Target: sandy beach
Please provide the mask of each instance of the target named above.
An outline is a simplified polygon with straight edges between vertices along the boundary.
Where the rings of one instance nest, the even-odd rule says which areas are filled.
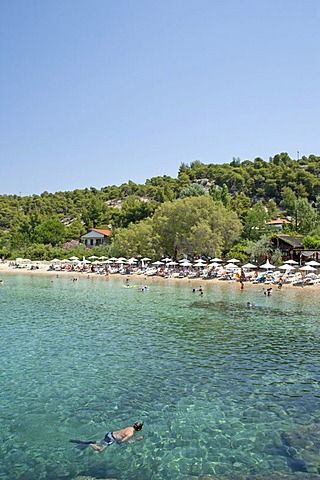
[[[239,282],[235,280],[220,280],[217,278],[190,278],[186,277],[180,278],[171,276],[167,277],[160,276],[150,276],[135,273],[131,274],[124,274],[114,273],[106,275],[93,272],[81,272],[76,270],[72,271],[60,270],[50,270],[50,262],[39,261],[37,262],[32,262],[33,270],[30,265],[23,268],[18,268],[9,264],[11,262],[6,262],[0,263],[0,281],[6,275],[18,275],[45,276],[54,278],[63,277],[69,278],[98,279],[101,281],[106,281],[113,279],[125,282],[127,278],[135,285],[149,285],[157,283],[174,284],[189,283],[190,285],[201,286],[218,284],[220,285],[231,286],[238,289],[240,288]],[[299,286],[295,286],[289,283],[283,285],[282,290],[291,289],[308,291],[320,290],[320,283],[309,285],[303,287]],[[244,284],[244,289],[255,289],[260,290],[264,288],[272,286],[273,290],[277,289],[277,285],[258,283],[254,283],[247,280]]]

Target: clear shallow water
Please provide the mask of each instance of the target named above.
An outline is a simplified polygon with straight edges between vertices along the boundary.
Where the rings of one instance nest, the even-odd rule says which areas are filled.
[[[319,291],[289,290],[275,291],[272,297],[266,298],[258,287],[240,292],[237,286],[204,284],[205,293],[202,298],[192,291],[193,284],[151,284],[149,292],[141,292],[136,288],[125,289],[122,282],[114,279],[80,278],[76,283],[67,278],[56,279],[9,274],[0,290],[1,363],[0,368],[0,480],[73,479],[80,475],[121,480],[183,480],[189,475],[262,475],[291,473],[290,465],[277,447],[284,431],[320,422],[320,338]],[[131,424],[144,419],[143,441],[119,446],[114,444],[102,454],[87,450],[81,452],[68,442],[69,438],[102,439],[105,433]],[[251,311],[244,308],[248,299],[256,306]]]

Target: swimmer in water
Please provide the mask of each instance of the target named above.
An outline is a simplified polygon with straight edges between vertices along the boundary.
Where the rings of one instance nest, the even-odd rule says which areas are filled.
[[[141,431],[143,426],[143,422],[136,422],[133,426],[126,427],[117,431],[111,432],[111,431],[106,434],[104,438],[101,442],[91,441],[70,440],[71,443],[75,443],[81,450],[89,446],[96,451],[102,452],[107,448],[114,443],[122,444],[128,441],[133,437],[136,432]]]

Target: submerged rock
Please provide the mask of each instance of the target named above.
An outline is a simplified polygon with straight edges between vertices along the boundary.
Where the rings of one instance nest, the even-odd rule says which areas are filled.
[[[255,476],[249,475],[233,475],[233,474],[225,476],[210,475],[198,476],[200,477],[193,476],[189,476],[184,480],[320,480],[320,475],[314,474],[304,473],[306,474],[299,474],[298,476],[295,474],[283,474],[253,475]]]
[[[100,478],[89,476],[78,476],[73,480],[117,480],[114,478],[109,477],[107,478],[101,478],[100,476]]]
[[[311,424],[313,425],[303,426],[299,428],[284,432],[281,436],[284,447],[284,453],[287,457],[288,464],[293,472],[306,472],[309,474],[318,474],[320,479],[320,424]]]

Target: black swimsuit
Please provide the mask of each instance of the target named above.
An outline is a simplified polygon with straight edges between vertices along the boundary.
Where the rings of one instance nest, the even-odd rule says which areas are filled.
[[[114,437],[112,432],[108,432],[105,436],[105,437],[101,443],[103,445],[108,446],[115,442],[117,442],[116,441],[115,437]]]

